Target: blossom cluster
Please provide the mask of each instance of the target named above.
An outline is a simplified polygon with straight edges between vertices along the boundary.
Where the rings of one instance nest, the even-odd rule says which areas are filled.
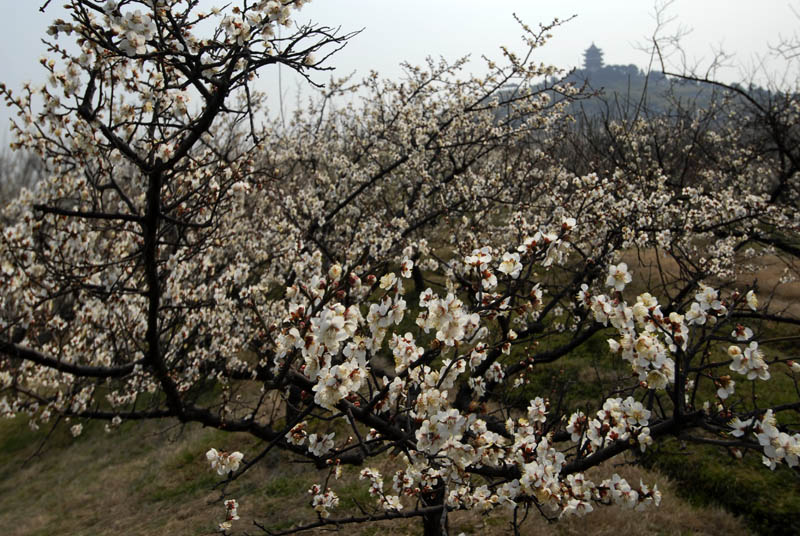
[[[618,354],[631,365],[632,370],[643,384],[653,389],[665,389],[669,383],[674,382],[675,363],[672,354],[677,351],[686,349],[688,342],[688,327],[685,323],[683,315],[673,311],[666,319],[662,314],[657,300],[648,293],[640,294],[632,307],[625,302],[602,295],[589,295],[587,286],[578,293],[578,303],[590,308],[595,320],[605,325],[609,323],[620,333],[620,338],[607,340],[612,353]],[[617,289],[620,284],[619,274],[623,272],[621,265],[611,267],[607,284]]]
[[[785,463],[790,467],[797,467],[800,459],[800,433],[790,434],[779,430],[772,410],[767,410],[759,421],[755,423],[756,438],[763,449],[763,464],[774,470],[778,463]],[[742,426],[748,426],[751,424],[746,422]]]
[[[142,12],[141,10],[127,11],[123,14],[119,12],[117,0],[108,0],[103,8],[108,17],[113,32],[121,37],[119,47],[125,54],[131,56],[147,54],[147,42],[155,37],[156,31],[156,25],[151,14]]]
[[[739,345],[731,345],[728,349],[728,354],[731,358],[730,369],[744,376],[749,380],[757,379],[766,380],[770,379],[769,368],[759,347],[757,341],[752,341],[743,351]]]
[[[214,448],[212,448],[206,452],[206,458],[210,463],[212,469],[216,470],[219,475],[225,475],[237,471],[244,456],[242,453],[237,451],[229,453],[224,451],[218,451]]]
[[[237,500],[233,499],[224,500],[224,504],[226,509],[225,521],[221,522],[218,527],[221,532],[224,532],[228,530],[232,527],[232,521],[239,520],[238,509],[239,505]]]
[[[307,492],[312,495],[311,506],[322,519],[330,517],[330,511],[337,507],[339,504],[339,496],[329,488],[327,488],[323,491],[322,487],[318,484],[314,484]]]
[[[379,505],[386,510],[400,511],[404,508],[398,495],[385,495],[383,489],[383,477],[378,470],[371,468],[361,470],[359,480],[368,479],[370,483],[369,493],[378,499]]]
[[[636,440],[642,453],[653,442],[648,425],[651,411],[645,408],[641,402],[635,401],[631,396],[623,400],[619,398],[607,399],[603,405],[603,409],[598,411],[596,417],[590,420],[580,411],[571,415],[565,429],[570,434],[571,440],[580,444],[586,442],[584,446],[589,452],[598,450],[605,444],[611,441],[623,441]]]

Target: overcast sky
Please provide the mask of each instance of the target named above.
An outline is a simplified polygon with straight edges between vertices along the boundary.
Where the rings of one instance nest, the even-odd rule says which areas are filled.
[[[538,60],[566,68],[578,66],[582,63],[582,51],[593,42],[605,52],[605,63],[647,65],[649,56],[636,48],[637,43],[644,43],[655,29],[653,1],[647,0],[313,0],[296,17],[298,21],[311,20],[348,31],[363,29],[330,63],[337,67],[337,74],[379,72],[391,78],[400,74],[398,66],[404,60],[421,65],[428,55],[453,59],[465,55],[498,57],[501,44],[519,49],[521,31],[511,14],[516,13],[527,24],[547,23],[556,17],[564,19],[574,15],[578,17],[554,31],[553,41],[539,51]],[[676,19],[671,28],[679,25],[693,30],[683,41],[692,59],[710,61],[714,49],[721,48],[735,55],[738,67],[732,67],[720,75],[728,81],[741,79],[739,72],[749,70],[781,36],[792,36],[800,27],[800,21],[793,11],[800,11],[800,0],[675,0],[668,13]],[[0,80],[17,89],[26,80],[42,82],[44,72],[37,62],[45,49],[40,41],[50,20],[63,15],[61,0],[54,0],[44,15],[38,9],[44,0],[0,0],[3,16],[0,21]],[[275,95],[277,74],[267,71],[262,74],[264,88],[271,96]],[[289,94],[289,101],[294,101],[295,83],[284,78],[284,90]],[[4,107],[0,112],[0,122],[7,124],[9,112]],[[200,0],[209,5],[224,3]],[[271,106],[277,106],[277,99],[271,98]],[[789,73],[796,78],[800,73]]]

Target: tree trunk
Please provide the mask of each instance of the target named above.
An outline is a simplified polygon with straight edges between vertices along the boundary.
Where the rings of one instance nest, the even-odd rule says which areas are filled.
[[[444,486],[439,486],[431,492],[422,494],[422,498],[425,506],[434,506],[441,505],[445,508],[441,511],[437,511],[423,516],[423,522],[424,536],[447,536],[449,528],[448,523],[446,506],[444,506],[444,496],[445,490]]]

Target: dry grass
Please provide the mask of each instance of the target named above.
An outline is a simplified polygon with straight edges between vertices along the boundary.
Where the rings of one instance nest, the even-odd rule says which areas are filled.
[[[762,255],[758,260],[760,268],[750,279],[755,281],[762,291],[762,295],[766,295],[769,308],[772,312],[788,314],[796,318],[800,318],[800,281],[796,281],[782,284],[779,282],[787,267],[794,273],[800,272],[800,265],[796,262],[789,265],[783,260],[773,255]]]
[[[635,466],[624,467],[599,467],[592,473],[598,481],[611,472],[617,472],[631,483],[638,483],[640,479],[648,485],[657,484],[663,495],[662,506],[641,512],[613,507],[599,508],[585,517],[565,519],[556,524],[549,525],[540,519],[535,519],[527,529],[527,534],[562,536],[591,534],[595,536],[646,536],[657,535],[734,536],[750,534],[742,520],[719,508],[696,508],[677,496],[677,484],[658,474]]]
[[[800,263],[792,262],[772,254],[762,254],[746,261],[755,269],[741,272],[734,283],[737,288],[744,288],[755,283],[758,288],[758,295],[761,302],[767,305],[770,312],[786,314],[800,319],[800,280],[781,284],[781,279],[787,269],[794,274],[800,274]],[[638,291],[661,287],[665,283],[670,288],[678,277],[679,267],[673,258],[649,248],[648,250],[632,251],[624,255],[623,259],[634,272],[634,289]]]
[[[98,429],[88,433],[89,437],[72,441],[66,438],[66,430],[59,430],[42,454],[23,463],[35,448],[35,444],[4,457],[0,466],[0,524],[8,535],[59,534],[87,535],[96,534],[208,534],[213,526],[213,510],[206,503],[217,496],[209,489],[214,482],[207,473],[200,452],[190,452],[206,442],[211,434],[199,429],[187,429],[180,438],[175,439],[175,430],[164,432],[165,424],[150,423],[144,426],[125,426],[120,431],[107,435]],[[18,431],[4,425],[3,434]]]
[[[36,448],[35,441],[23,448],[7,448],[0,460],[0,527],[10,536],[58,534],[85,535],[211,535],[222,516],[219,491],[212,489],[219,478],[209,470],[203,454],[208,447],[240,448],[252,456],[259,448],[251,438],[188,426],[180,431],[167,423],[127,424],[120,431],[107,435],[94,425],[84,437],[72,441],[65,430],[58,430],[42,455],[20,465]],[[675,486],[659,474],[630,466],[616,467],[608,466],[595,469],[592,476],[597,482],[615,470],[633,482],[657,483],[664,495],[662,506],[643,513],[613,508],[600,508],[585,518],[566,518],[552,525],[533,514],[523,527],[523,534],[552,535],[685,534],[734,536],[748,534],[743,521],[719,509],[696,509],[677,496]],[[268,526],[287,528],[297,522],[314,519],[306,489],[325,476],[292,461],[287,455],[272,452],[254,472],[228,488],[229,496],[241,500],[239,529],[259,533],[249,522],[255,518]],[[464,511],[451,514],[451,533],[501,535],[509,532],[507,511],[484,516]],[[330,483],[342,499],[341,510],[358,503],[369,504],[365,482],[357,481],[358,468],[348,468],[342,480]],[[342,529],[353,534],[413,535],[422,533],[419,521],[394,521]],[[24,433],[20,423],[3,423],[0,431],[4,448],[10,433]],[[391,474],[391,459],[382,463],[385,474]]]

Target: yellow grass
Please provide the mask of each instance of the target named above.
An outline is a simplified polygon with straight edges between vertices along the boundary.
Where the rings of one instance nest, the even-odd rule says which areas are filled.
[[[743,289],[753,284],[757,286],[757,294],[761,303],[768,306],[768,310],[772,313],[787,314],[795,318],[800,318],[800,280],[784,283],[779,282],[786,269],[795,274],[800,274],[800,263],[788,261],[773,254],[761,254],[746,261],[742,260],[742,265],[749,264],[758,268],[753,271],[738,273],[734,286]],[[662,252],[649,249],[648,250],[632,251],[625,254],[623,259],[633,271],[635,288],[641,291],[660,287],[662,283],[662,274],[669,287],[679,275],[679,267],[673,259]],[[708,281],[705,283],[713,285],[715,281]]]
[[[59,534],[82,535],[191,535],[212,534],[223,514],[219,491],[211,489],[219,479],[209,468],[203,453],[211,447],[245,450],[250,456],[258,452],[258,444],[246,436],[222,433],[191,426],[180,429],[164,422],[126,425],[120,430],[107,435],[96,425],[78,440],[68,439],[66,430],[58,430],[42,454],[21,465],[37,446],[35,442],[0,459],[0,525],[8,536]],[[678,534],[734,536],[748,533],[743,523],[728,512],[710,508],[696,509],[677,497],[674,485],[658,474],[630,466],[616,467],[609,465],[595,469],[590,476],[598,481],[616,471],[633,483],[658,484],[664,495],[662,506],[643,513],[613,508],[600,508],[585,518],[567,518],[551,525],[533,513],[523,528],[523,534],[552,535],[591,534],[595,535]],[[239,498],[241,519],[236,529],[254,534],[261,532],[250,523],[254,518],[270,526],[289,527],[293,522],[313,520],[307,488],[324,477],[305,465],[294,463],[291,457],[275,451],[253,473],[228,488],[229,497]],[[507,511],[484,516],[469,512],[451,513],[451,533],[501,535],[509,532]],[[370,524],[344,529],[345,533],[360,534],[412,535],[421,533],[420,523],[412,520]],[[331,487],[341,495],[343,508],[354,499],[369,505],[365,481],[357,482],[357,468],[348,468],[342,481],[331,481]],[[0,434],[21,433],[21,423],[2,423]],[[392,462],[387,459],[378,466],[390,475]]]

